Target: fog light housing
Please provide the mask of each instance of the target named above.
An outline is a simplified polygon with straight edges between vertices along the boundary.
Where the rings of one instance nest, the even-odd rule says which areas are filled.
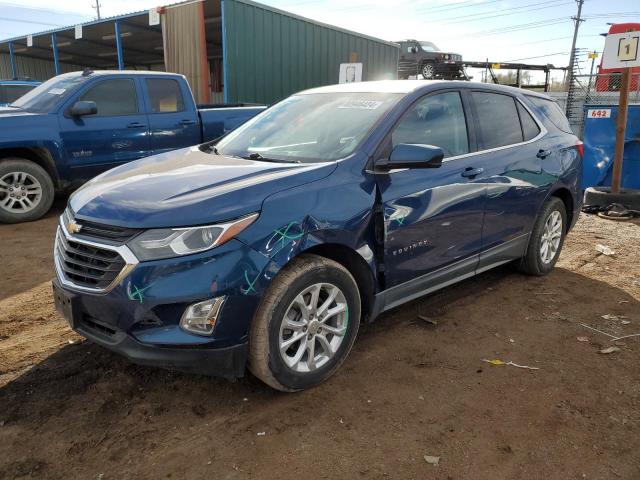
[[[190,305],[184,312],[180,321],[180,325],[182,329],[190,333],[201,335],[210,335],[212,334],[221,309],[226,297],[217,297],[212,299],[207,300]]]

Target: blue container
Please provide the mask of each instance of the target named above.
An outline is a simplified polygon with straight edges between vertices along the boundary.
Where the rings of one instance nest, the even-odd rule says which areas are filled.
[[[616,126],[618,111],[618,105],[585,105],[584,110],[585,117],[583,139],[585,146],[583,181],[583,189],[592,186],[611,186],[613,163],[615,148]],[[623,161],[622,184],[623,188],[640,188],[640,105],[629,105]]]

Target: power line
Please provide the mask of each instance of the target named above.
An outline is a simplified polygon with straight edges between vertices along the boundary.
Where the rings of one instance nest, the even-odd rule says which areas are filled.
[[[472,36],[484,36],[489,35],[510,33],[518,31],[555,25],[568,21],[571,17],[559,17],[551,19],[547,19],[539,21],[522,24],[514,25],[510,27],[502,27],[476,32]]]
[[[566,5],[572,3],[562,0],[552,0],[550,1],[528,5],[527,7],[535,7],[522,10],[525,6],[511,8],[503,10],[503,12],[510,10],[520,10],[507,13],[502,13],[480,16],[478,16],[483,14],[477,14],[453,17],[457,20],[453,22],[447,22],[444,18],[446,24],[457,24],[490,19],[533,11],[544,9],[557,6]],[[469,18],[471,17],[477,17],[475,18]]]
[[[62,27],[66,25],[64,25],[55,23],[45,22],[41,22],[33,20],[28,20],[16,18],[6,17],[0,17],[0,20],[4,21],[8,21],[20,23],[25,23],[46,26],[53,26]]]
[[[508,60],[503,63],[513,62],[516,62],[524,60],[534,59],[541,58],[556,56],[569,54],[569,52],[556,52],[558,53],[553,53],[542,55],[528,57],[516,59]]]
[[[478,3],[474,0],[467,1],[449,4],[450,5],[439,7],[423,7],[416,10],[422,12],[435,13],[439,13],[444,11],[457,10],[457,9],[473,7],[478,6]],[[490,0],[482,3],[482,7],[483,6],[490,4],[496,3],[503,0]],[[455,6],[459,4],[461,6]]]

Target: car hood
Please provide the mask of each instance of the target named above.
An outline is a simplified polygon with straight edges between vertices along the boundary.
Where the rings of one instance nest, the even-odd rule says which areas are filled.
[[[314,181],[325,177],[335,170],[336,162],[308,164],[278,163],[248,160],[202,152],[198,147],[191,147],[135,161],[113,169],[95,178],[73,194],[69,201],[70,207],[77,219],[112,225],[133,228],[149,228],[172,227],[211,224],[259,211],[265,198],[280,191]]]

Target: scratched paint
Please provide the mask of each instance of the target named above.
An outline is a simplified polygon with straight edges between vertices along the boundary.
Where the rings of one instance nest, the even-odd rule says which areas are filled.
[[[241,288],[241,290],[242,294],[247,295],[251,293],[256,293],[255,286],[260,275],[259,273],[253,280],[250,279],[249,274],[247,270],[244,270],[244,278],[247,285],[246,287]]]
[[[143,288],[140,288],[128,281],[127,288],[127,295],[130,300],[134,301],[138,301],[142,304],[144,300],[144,292],[149,289],[153,285],[149,285]]]

